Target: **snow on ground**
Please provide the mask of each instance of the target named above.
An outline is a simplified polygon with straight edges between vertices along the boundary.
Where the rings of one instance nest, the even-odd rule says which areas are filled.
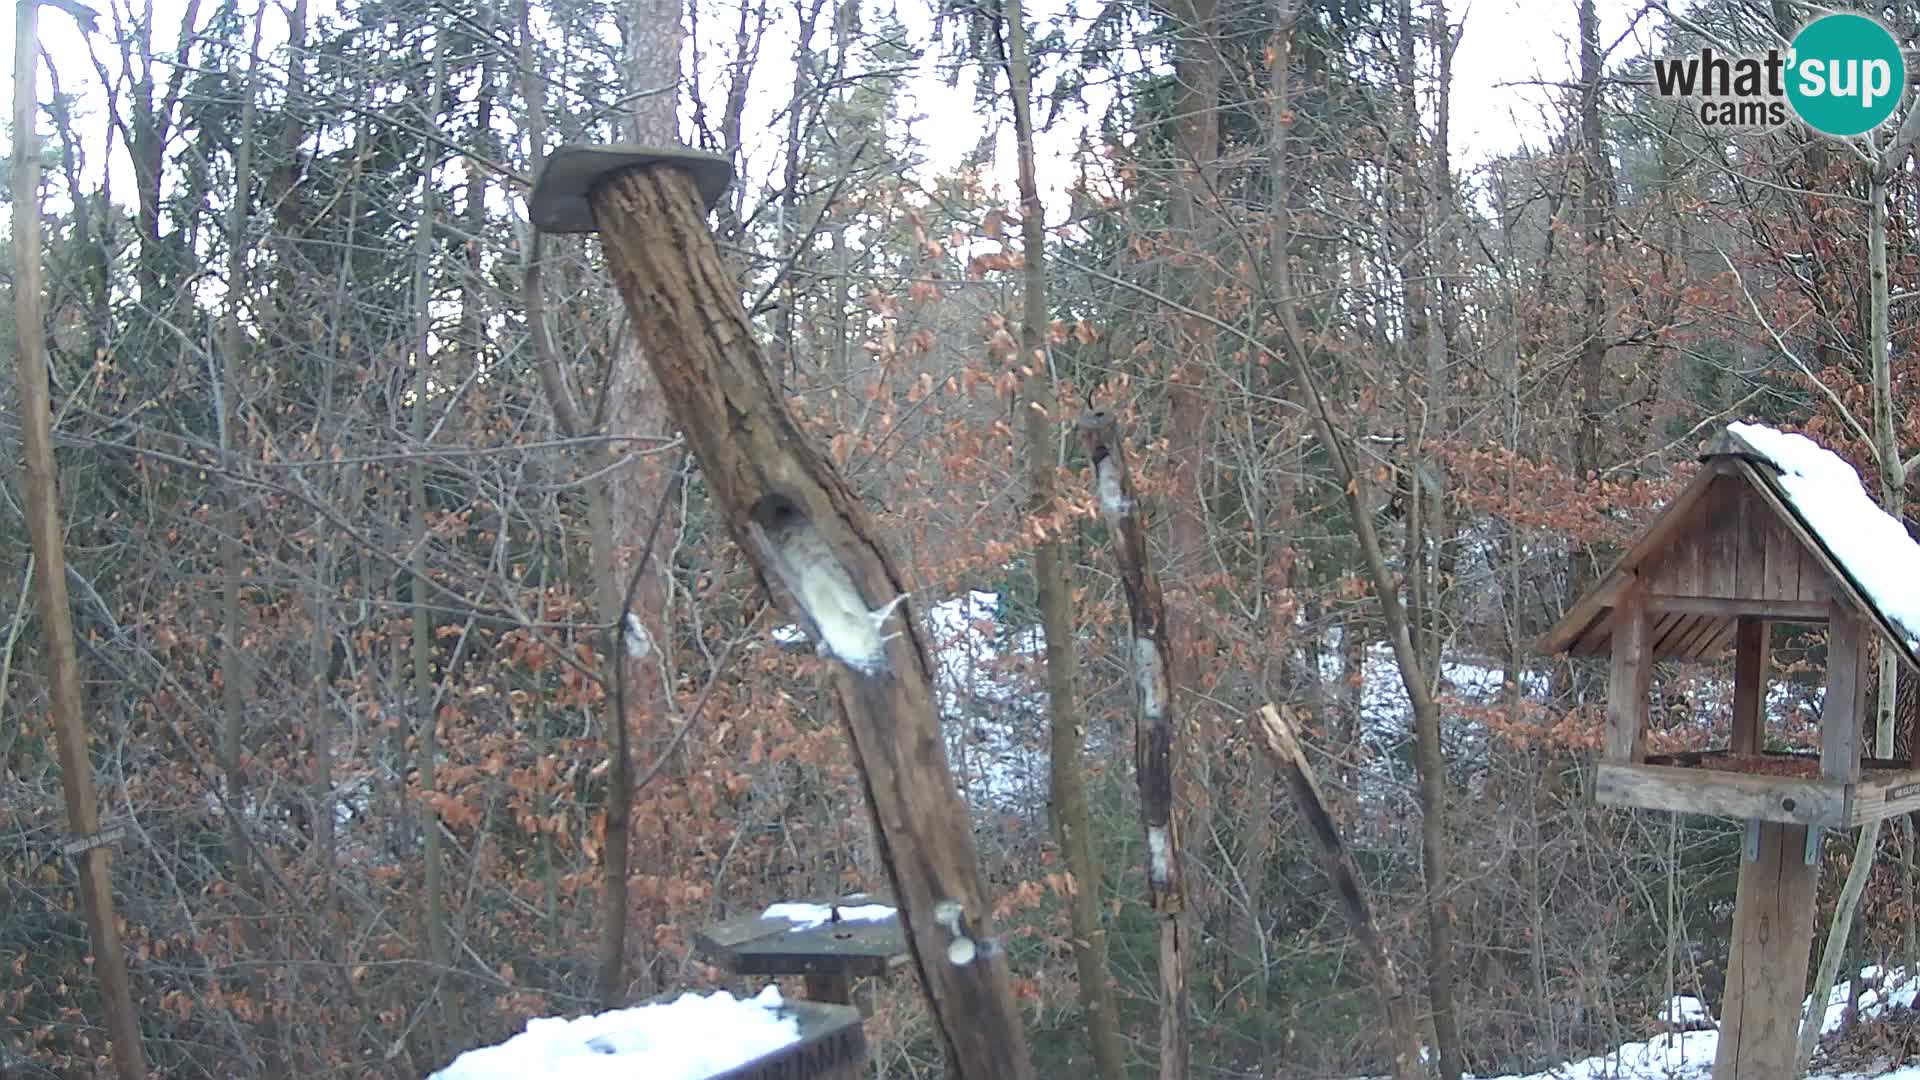
[[[837,914],[840,921],[847,922],[878,921],[894,917],[896,910],[890,906],[875,904],[849,906],[843,905],[831,909],[827,904],[783,902],[771,905],[761,914],[763,919],[781,918],[793,923],[789,931],[809,929],[827,922]]]
[[[1641,1041],[1626,1043],[1610,1053],[1563,1063],[1538,1073],[1489,1075],[1476,1080],[1710,1080],[1718,1043],[1719,1032],[1710,1028],[1703,1030],[1675,1030]],[[1878,967],[1867,967],[1859,976],[1871,986],[1862,990],[1860,1009],[1862,1019],[1870,1021],[1892,1007],[1913,1007],[1920,980],[1907,979],[1899,968],[1885,975]],[[1707,1008],[1696,997],[1675,997],[1657,1019],[1675,1029],[1715,1023]],[[1807,1080],[1920,1080],[1920,1065],[1909,1065],[1883,1072],[1820,1071],[1817,1063]],[[1837,1032],[1843,1021],[1849,994],[1848,983],[1833,987],[1823,1022],[1823,1034]]]
[[[1854,468],[1804,435],[1782,432],[1766,426],[1734,423],[1728,429],[1782,470],[1777,482],[1794,506],[1878,609],[1906,634],[1910,649],[1920,649],[1920,548],[1899,521],[1883,511],[1866,493]]]
[[[798,1020],[782,1014],[782,1000],[777,988],[769,986],[754,998],[740,1000],[727,993],[684,994],[674,1002],[621,1009],[575,1019],[548,1017],[530,1019],[524,1032],[496,1045],[466,1052],[428,1080],[536,1080],[543,1077],[564,1077],[568,1080],[631,1080],[642,1075],[650,1080],[699,1080],[748,1063],[798,1040]]]

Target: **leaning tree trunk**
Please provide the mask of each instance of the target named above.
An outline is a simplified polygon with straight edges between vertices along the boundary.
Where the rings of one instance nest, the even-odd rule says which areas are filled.
[[[1327,808],[1316,777],[1291,724],[1273,705],[1266,705],[1259,712],[1260,735],[1266,751],[1283,777],[1319,852],[1324,870],[1334,885],[1342,911],[1373,980],[1393,1046],[1393,1075],[1396,1080],[1425,1080],[1417,1017],[1385,943],[1376,926],[1359,872]]]
[[[628,167],[597,182],[589,199],[614,278],[666,406],[696,456],[718,517],[777,599],[832,658],[834,678],[912,956],[953,1074],[963,1080],[1021,1080],[1032,1075],[1024,1031],[978,866],[968,811],[948,767],[926,647],[906,605],[905,578],[880,545],[864,504],[806,436],[771,378],[727,265],[705,224],[701,194],[689,174],[669,163]]]

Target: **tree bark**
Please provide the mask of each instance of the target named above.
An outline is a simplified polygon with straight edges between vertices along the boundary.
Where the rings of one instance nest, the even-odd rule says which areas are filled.
[[[1035,550],[1035,580],[1045,633],[1050,716],[1051,816],[1075,885],[1070,898],[1072,944],[1095,1070],[1105,1080],[1126,1080],[1125,1061],[1109,974],[1101,901],[1102,873],[1094,857],[1083,763],[1085,728],[1077,701],[1078,660],[1069,576],[1059,535],[1071,520],[1057,500],[1057,460],[1060,456],[1050,360],[1046,344],[1049,316],[1043,207],[1037,189],[1028,46],[1022,0],[1007,0],[1004,11],[1008,51],[1006,62],[1014,116],[1023,235],[1024,293],[1018,369],[1023,377],[1025,450],[1029,475],[1028,533],[1039,537]],[[1163,1061],[1177,1051],[1184,1077],[1184,1025],[1173,1026],[1176,1042],[1165,1045],[1163,1024]]]
[[[605,498],[590,505],[591,529],[599,539],[593,553],[600,615],[622,643],[629,639],[624,617],[631,611],[646,640],[643,648],[616,648],[607,662],[621,666],[619,713],[609,712],[610,758],[603,852],[604,941],[598,992],[603,1009],[621,1006],[627,997],[629,978],[626,968],[631,900],[628,886],[632,838],[633,731],[666,716],[673,643],[668,614],[669,582],[665,559],[648,556],[646,565],[633,566],[653,511],[664,504],[671,477],[661,457],[640,456],[624,472],[608,474]],[[636,24],[631,27],[629,89],[635,96],[630,120],[635,142],[657,145],[677,143],[677,112],[682,32],[680,0],[638,0]],[[626,336],[612,359],[605,400],[607,433],[604,464],[611,465],[630,447],[629,437],[663,434],[671,427],[664,401],[649,372],[644,340]],[[679,524],[669,512],[662,550],[676,548]]]
[[[410,548],[409,570],[413,707],[417,736],[415,756],[422,803],[424,917],[429,959],[435,969],[436,983],[445,976],[451,961],[439,811],[436,805],[438,748],[435,683],[431,665],[433,615],[427,602],[426,555],[428,537],[425,450],[432,366],[429,268],[435,242],[431,159],[439,152],[430,142],[422,172],[412,287],[414,304],[412,396],[408,435],[415,457],[408,469]],[[425,1057],[437,1059],[445,1043],[461,1028],[456,987],[440,986],[437,1031]],[[436,124],[444,98],[446,73],[446,35],[444,29],[436,35],[427,123]]]
[[[690,177],[669,164],[626,169],[596,186],[591,202],[615,280],[671,416],[686,434],[721,521],[788,613],[837,658],[832,669],[908,940],[941,1042],[960,1080],[1022,1080],[1032,1075],[1023,1028],[978,867],[968,812],[947,765],[926,649],[909,610],[869,620],[854,608],[879,609],[904,601],[905,578],[881,547],[863,504],[801,430],[769,374],[729,270],[705,224],[702,200]]]
[[[1178,816],[1181,775],[1177,767],[1177,720],[1171,690],[1172,657],[1166,611],[1157,574],[1151,562],[1146,530],[1137,509],[1136,488],[1116,423],[1110,414],[1095,412],[1081,418],[1080,430],[1094,472],[1097,500],[1114,539],[1115,556],[1128,604],[1131,654],[1137,707],[1135,763],[1147,857],[1146,866],[1150,905],[1158,917],[1160,933],[1161,1055],[1159,1075],[1165,1080],[1185,1080],[1190,1066],[1187,907]]]
[[[57,463],[53,452],[50,392],[41,281],[42,254],[36,78],[38,3],[22,0],[16,6],[12,199],[16,365],[28,525],[38,574],[36,591],[45,639],[52,718],[69,831],[76,837],[91,837],[100,831],[72,618],[67,589]],[[111,891],[110,846],[99,842],[77,857],[80,890],[116,1074],[123,1080],[145,1080],[147,1068]]]

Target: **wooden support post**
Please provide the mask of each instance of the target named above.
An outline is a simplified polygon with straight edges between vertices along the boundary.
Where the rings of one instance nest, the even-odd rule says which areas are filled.
[[[1315,775],[1290,724],[1271,703],[1259,711],[1261,742],[1281,773],[1318,849],[1323,869],[1333,883],[1351,931],[1373,978],[1393,1043],[1393,1076],[1398,1080],[1422,1080],[1427,1074],[1422,1058],[1418,1024],[1411,1001],[1376,926],[1359,872],[1327,808]]]
[[[1757,754],[1765,747],[1765,706],[1770,654],[1770,624],[1760,618],[1741,616],[1737,620],[1735,677],[1730,746],[1732,754]]]
[[[563,148],[548,160],[529,203],[536,220],[576,225],[582,196],[600,233],[611,273],[673,421],[683,429],[719,517],[774,597],[834,661],[832,672],[906,936],[950,1070],[960,1080],[1025,1080],[1033,1075],[1024,1030],[979,868],[968,809],[956,788],[945,751],[926,648],[906,600],[906,579],[880,544],[864,504],[798,423],[772,380],[729,267],[705,222],[714,188],[700,183],[711,172],[725,173],[725,162],[692,152]]]
[[[1648,702],[1652,664],[1651,627],[1645,600],[1645,582],[1637,579],[1621,591],[1614,614],[1605,752],[1605,761],[1622,764],[1635,764],[1645,761]]]
[[[1732,944],[1713,1080],[1776,1080],[1793,1075],[1799,1023],[1814,928],[1814,902],[1818,868],[1805,860],[1807,827],[1760,821],[1757,859],[1742,861],[1732,932]]]
[[[1860,779],[1861,726],[1865,713],[1865,680],[1864,660],[1866,651],[1862,622],[1849,603],[1836,599],[1830,604],[1827,681],[1821,724],[1821,769],[1823,778],[1853,783]]]
[[[809,974],[804,976],[804,986],[806,997],[810,1000],[847,1005],[852,1003],[852,978],[844,974]]]

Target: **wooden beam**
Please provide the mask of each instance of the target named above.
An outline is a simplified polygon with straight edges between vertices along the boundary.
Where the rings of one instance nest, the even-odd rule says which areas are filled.
[[[1805,860],[1806,827],[1768,821],[1759,824],[1759,858],[1742,862],[1732,932],[1732,943],[1713,1080],[1778,1080],[1795,1075],[1798,1030],[1813,933],[1814,902],[1818,868]]]
[[[673,421],[685,432],[718,516],[772,595],[826,652],[901,920],[952,1076],[967,1080],[1025,1080],[1033,1075],[1024,1029],[976,853],[968,809],[955,784],[945,752],[927,650],[911,610],[893,610],[908,594],[907,579],[881,544],[864,503],[800,426],[773,380],[737,291],[737,278],[707,228],[703,197],[691,174],[665,161],[611,173],[588,194],[614,282]]]
[[[1645,738],[1652,659],[1649,617],[1643,602],[1644,595],[1636,578],[1636,583],[1622,592],[1616,612],[1614,637],[1612,642],[1606,741],[1606,761],[1619,763],[1639,762],[1645,758]]]
[[[1770,624],[1758,618],[1742,617],[1737,621],[1735,676],[1730,748],[1734,754],[1754,754],[1763,749],[1765,742],[1765,705],[1769,664]]]
[[[1839,827],[1848,821],[1849,803],[1847,788],[1829,781],[1754,775],[1728,771],[1656,765],[1602,763],[1596,770],[1594,800],[1603,805],[1633,807],[1743,819]]]
[[[1825,623],[1830,607],[1826,601],[1808,601],[1759,598],[1754,599],[1675,595],[1651,592],[1646,599],[1647,609],[1656,614],[1679,613],[1726,617],[1754,616],[1773,620],[1812,623]]]
[[[1891,775],[1884,775],[1862,780],[1856,787],[1856,794],[1850,802],[1849,825],[1856,827],[1877,820],[1896,816],[1920,809],[1920,769],[1903,769]]]
[[[1851,783],[1860,778],[1861,726],[1865,711],[1864,657],[1866,653],[1862,621],[1845,599],[1837,598],[1830,602],[1827,682],[1821,722],[1821,764],[1823,777]]]

